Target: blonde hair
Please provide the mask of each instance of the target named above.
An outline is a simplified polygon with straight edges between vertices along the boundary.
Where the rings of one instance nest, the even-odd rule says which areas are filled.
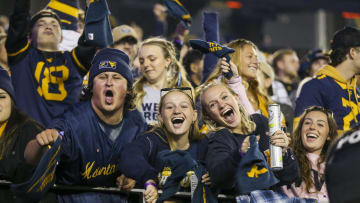
[[[179,79],[178,76],[179,72],[181,76],[181,82],[180,86],[185,87],[192,87],[191,83],[187,80],[186,73],[183,67],[176,58],[176,53],[174,45],[170,41],[157,37],[147,39],[142,43],[140,47],[147,45],[152,45],[157,46],[161,48],[165,59],[170,59],[170,63],[167,68],[168,78],[167,83],[167,87],[176,87]],[[134,102],[137,108],[140,109],[143,99],[146,94],[144,90],[144,84],[146,81],[146,77],[142,76],[137,80],[136,80],[133,87],[135,95]]]
[[[241,67],[241,58],[240,56],[243,49],[246,45],[249,45],[253,47],[257,52],[259,51],[256,45],[252,42],[248,40],[244,39],[236,39],[238,40],[234,40],[227,44],[225,46],[229,47],[235,50],[235,52],[230,54],[229,55],[231,59],[232,62],[237,66],[238,72],[240,76],[242,75],[240,65]],[[244,86],[248,91],[249,87],[251,89],[249,90],[254,92],[256,96],[261,97],[262,97],[265,103],[266,108],[268,104],[273,103],[273,102],[268,95],[264,89],[260,87],[259,83],[259,79],[257,75],[255,79],[248,82],[244,81],[246,80],[241,80]],[[209,82],[213,80],[216,80],[221,74],[220,64],[219,62],[216,68],[213,72],[212,72],[207,80],[207,82]],[[221,82],[225,84],[226,84],[226,82],[225,78],[222,78]],[[199,94],[200,88],[198,88],[196,93]],[[262,112],[265,116],[269,113],[266,112]],[[259,109],[261,105],[259,100]]]
[[[206,106],[201,96],[205,93],[204,92],[213,87],[217,86],[221,86],[223,87],[230,92],[233,96],[237,96],[237,94],[227,86],[224,84],[220,82],[214,80],[209,82],[208,82],[201,88],[200,95],[200,99],[202,110],[202,118],[206,126],[209,130],[210,131],[216,131],[221,129],[225,127],[223,126],[217,126],[217,123],[211,119],[209,115],[208,114]],[[241,119],[240,123],[241,127],[241,132],[244,134],[248,134],[254,131],[256,127],[256,124],[250,118],[247,112],[243,106],[239,103],[238,105],[240,114],[240,119]]]
[[[197,118],[192,124],[190,127],[189,132],[189,142],[200,140],[204,138],[204,135],[201,134],[199,130],[199,126]],[[193,96],[192,92],[191,95],[185,92],[178,89],[175,89],[168,92],[161,97],[159,105],[159,114],[161,114],[161,110],[163,109],[163,105],[165,97],[170,93],[173,92],[179,92],[184,94],[185,95],[186,95],[190,102],[193,109],[194,110],[196,110],[194,98],[193,100]],[[169,145],[171,150],[175,150],[175,147],[174,140],[170,134],[168,132],[166,128],[163,124],[158,121],[154,128],[154,131],[156,131],[156,129],[161,129],[164,133],[167,138],[168,142]]]

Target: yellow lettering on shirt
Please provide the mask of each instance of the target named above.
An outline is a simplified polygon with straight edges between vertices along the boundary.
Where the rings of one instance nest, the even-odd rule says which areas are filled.
[[[80,175],[82,175],[84,179],[90,179],[95,178],[98,176],[105,176],[110,175],[114,173],[115,173],[116,169],[116,165],[114,164],[109,164],[106,166],[101,166],[93,170],[95,162],[94,160],[93,162],[89,162],[86,164],[84,172]]]

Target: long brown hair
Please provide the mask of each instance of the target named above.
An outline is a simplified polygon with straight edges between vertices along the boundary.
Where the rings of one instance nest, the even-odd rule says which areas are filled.
[[[191,142],[200,140],[204,138],[204,135],[201,134],[199,130],[199,126],[197,118],[192,124],[190,127],[189,132],[189,140],[190,144]],[[159,105],[159,113],[160,115],[163,108],[164,100],[165,98],[169,93],[177,91],[186,95],[190,102],[193,109],[194,110],[196,110],[195,103],[192,93],[190,94],[192,95],[187,94],[185,91],[177,90],[179,89],[175,89],[168,92],[161,97]],[[154,131],[158,129],[161,129],[164,133],[167,138],[169,145],[171,150],[174,150],[174,142],[172,137],[168,131],[167,130],[164,124],[163,124],[158,121],[158,124],[156,124],[153,130],[150,131]]]
[[[329,129],[329,133],[328,135],[330,139],[326,141],[324,145],[320,154],[320,158],[317,164],[318,169],[320,169],[320,165],[325,161],[326,154],[328,149],[330,145],[336,138],[338,136],[337,131],[337,125],[335,120],[331,111],[319,106],[313,106],[308,108],[307,108],[301,116],[300,121],[294,130],[293,137],[290,143],[290,146],[294,153],[299,163],[302,180],[305,183],[307,192],[310,193],[310,189],[315,185],[312,176],[312,166],[311,161],[307,158],[306,154],[308,153],[304,146],[302,142],[301,136],[301,132],[304,121],[307,114],[314,111],[318,111],[324,113],[327,118]]]
[[[3,159],[10,150],[11,145],[15,142],[18,137],[19,133],[16,133],[18,129],[22,128],[27,122],[31,122],[35,124],[34,125],[40,129],[44,128],[39,124],[26,115],[16,108],[16,107],[13,101],[11,101],[11,113],[5,128],[0,138],[0,160]]]

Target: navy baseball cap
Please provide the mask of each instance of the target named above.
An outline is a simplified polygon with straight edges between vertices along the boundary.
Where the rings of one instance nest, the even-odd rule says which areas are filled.
[[[15,102],[15,93],[14,89],[12,85],[10,76],[7,70],[0,66],[0,89],[2,89],[7,92],[14,102]]]
[[[312,63],[319,59],[324,59],[328,61],[329,61],[329,59],[321,49],[315,49],[310,51],[309,51],[304,57],[299,69],[299,76],[300,74],[303,78],[308,73],[306,73],[311,67]]]
[[[61,21],[58,15],[53,11],[49,9],[44,9],[42,10],[37,13],[31,18],[30,27],[30,28],[34,28],[33,27],[37,21],[41,18],[45,17],[49,17],[53,18],[57,20],[61,28]]]
[[[133,84],[133,78],[129,65],[129,59],[128,55],[121,51],[116,49],[110,48],[104,48],[95,55],[92,61],[91,68],[90,66],[89,80],[89,84],[93,82],[93,79],[99,74],[103,72],[116,72],[120,74],[125,78],[126,78],[130,86],[134,85]]]
[[[329,199],[331,203],[339,203],[360,202],[360,195],[359,191],[360,185],[360,177],[359,173],[360,169],[360,163],[358,158],[360,154],[360,125],[358,125],[351,130],[347,132],[339,139],[334,142],[328,152],[327,157],[325,171],[325,180]]]
[[[351,27],[347,26],[340,30],[336,31],[331,42],[331,49],[333,50],[339,48],[344,48],[355,47],[360,46],[360,30],[353,27]]]

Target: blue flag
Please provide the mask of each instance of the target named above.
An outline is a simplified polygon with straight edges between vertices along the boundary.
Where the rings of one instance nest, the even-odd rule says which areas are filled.
[[[230,62],[230,58],[229,54],[235,52],[235,50],[231,48],[227,47],[215,42],[208,42],[201,40],[195,39],[197,40],[189,40],[191,47],[200,51],[203,53],[211,53],[218,57],[219,58],[226,57],[227,61]],[[232,73],[231,68],[228,73],[225,74],[225,76],[228,80],[229,79],[233,76],[233,71]]]
[[[180,20],[184,23],[185,27],[188,28],[191,26],[191,16],[190,14],[182,4],[179,0],[164,0],[164,3],[168,10],[171,15]]]
[[[60,158],[61,140],[59,136],[52,146],[42,157],[37,167],[36,168],[34,173],[30,180],[24,183],[18,184],[12,184],[11,189],[16,196],[28,199],[30,203],[31,201],[36,202],[41,200],[50,188],[54,185],[55,181],[55,172],[58,162]]]
[[[237,189],[240,194],[248,194],[253,191],[258,190],[267,189],[272,186],[278,183],[279,181],[275,176],[269,167],[267,162],[265,159],[264,155],[260,152],[258,144],[255,135],[250,135],[250,142],[251,146],[245,155],[241,160],[237,173],[237,178],[236,176],[237,184]]]
[[[86,13],[85,20],[85,24],[84,31],[86,42],[94,46],[103,48],[109,45],[113,44],[113,39],[112,32],[109,20],[110,11],[107,4],[106,0],[94,0],[89,6]]]

